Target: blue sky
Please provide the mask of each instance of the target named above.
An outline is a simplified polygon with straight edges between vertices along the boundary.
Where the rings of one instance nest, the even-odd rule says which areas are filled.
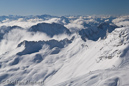
[[[44,14],[59,15],[57,16],[64,15],[124,15],[129,14],[129,0],[0,0],[0,15],[39,15]]]

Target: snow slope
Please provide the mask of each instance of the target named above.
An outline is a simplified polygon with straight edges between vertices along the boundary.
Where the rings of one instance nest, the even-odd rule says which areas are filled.
[[[76,78],[71,77],[71,78],[63,83],[56,85],[59,86],[127,86],[129,85],[128,80],[129,65],[128,48],[128,38],[129,36],[127,35],[129,30],[129,28],[118,28],[115,30],[110,34],[108,36],[105,40],[100,41],[101,45],[101,48],[99,48],[97,44],[97,46],[94,46],[99,50],[101,50],[95,55],[94,56],[96,57],[93,57],[94,60],[87,60],[88,58],[88,57],[80,61],[79,67],[75,64],[74,63],[75,69],[75,70],[73,74],[75,73],[75,74]],[[92,53],[92,56],[95,53],[95,48]],[[104,45],[105,46],[102,46],[103,42],[105,42]],[[101,52],[101,55],[97,55],[97,54]],[[67,68],[68,68],[70,66],[73,64],[70,64]],[[94,58],[97,57],[96,59],[96,63]],[[88,61],[87,64],[85,61]],[[87,65],[90,65],[88,68]],[[106,69],[107,70],[102,70],[102,69]],[[84,64],[81,62],[85,62]],[[82,74],[81,76],[80,74],[81,72]],[[78,74],[80,75],[78,76],[76,76]],[[69,69],[67,69],[64,71],[68,70]],[[75,72],[77,72],[78,69],[78,73]],[[94,61],[93,63],[91,62]],[[74,67],[70,67],[72,68]],[[87,70],[87,74],[86,72]],[[52,83],[51,81],[50,83]],[[53,83],[55,83],[54,81]],[[72,69],[70,70],[71,71]],[[95,71],[96,70],[98,71]]]
[[[27,24],[28,20],[33,20],[35,19],[29,17],[22,18],[25,20],[23,26],[21,22],[12,24],[17,25],[21,24],[21,26],[9,26],[10,22],[17,22],[17,20],[11,20],[8,22],[1,22],[0,33],[0,85],[5,86],[26,86],[24,85],[31,86],[128,86],[129,82],[128,80],[129,76],[128,71],[129,73],[129,56],[128,58],[129,50],[129,28],[127,24],[122,27],[117,23],[125,20],[118,21],[119,17],[101,16],[102,17],[92,16],[77,16],[59,17],[47,15],[41,16],[37,16],[43,20],[41,20],[30,22],[29,28],[24,27],[24,24]]]

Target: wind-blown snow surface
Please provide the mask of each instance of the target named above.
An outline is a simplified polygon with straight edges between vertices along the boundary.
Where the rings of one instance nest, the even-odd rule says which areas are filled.
[[[100,16],[102,17],[94,16],[64,16],[60,17],[47,15],[43,15],[39,16],[4,16],[0,17],[1,20],[0,25],[0,84],[2,86],[26,86],[24,85],[31,86],[128,86],[129,84],[129,79],[128,81],[129,76],[128,71],[129,73],[129,50],[129,28],[127,22],[129,23],[128,16],[113,17],[111,16]]]

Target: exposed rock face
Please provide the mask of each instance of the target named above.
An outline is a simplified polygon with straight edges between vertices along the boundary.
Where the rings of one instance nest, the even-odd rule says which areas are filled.
[[[36,25],[35,25],[30,28],[29,31],[38,32],[43,32],[47,34],[48,36],[53,37],[55,35],[64,34],[62,33],[70,34],[70,31],[62,25],[60,24],[53,23],[51,24],[45,23],[41,23]]]

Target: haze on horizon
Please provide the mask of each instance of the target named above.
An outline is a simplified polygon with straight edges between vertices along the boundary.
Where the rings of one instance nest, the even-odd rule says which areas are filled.
[[[47,14],[60,16],[61,15],[129,15],[129,10],[128,12],[129,6],[129,0],[0,0],[0,15],[36,15]]]

